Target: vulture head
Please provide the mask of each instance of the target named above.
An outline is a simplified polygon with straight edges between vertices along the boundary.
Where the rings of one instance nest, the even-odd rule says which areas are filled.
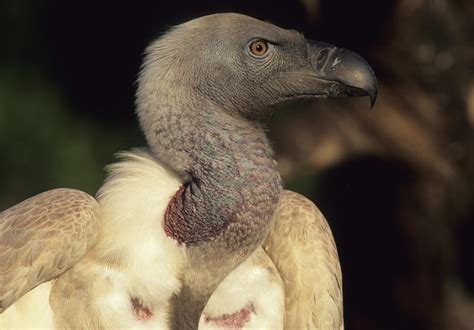
[[[262,118],[277,104],[297,99],[329,97],[361,96],[368,95],[373,105],[377,96],[377,84],[375,76],[371,68],[363,58],[353,52],[324,43],[308,40],[299,32],[280,28],[270,23],[239,14],[217,14],[201,17],[175,27],[151,45],[147,50],[147,57],[142,71],[140,91],[147,87],[160,92],[162,83],[172,88],[185,89],[204,99],[214,103],[223,110],[252,119]],[[152,80],[162,78],[158,85],[145,86],[145,80]]]
[[[323,43],[308,40],[300,33],[282,28],[247,16],[232,13],[206,16],[176,26],[148,46],[139,79],[136,102],[139,121],[151,150],[158,159],[182,179],[183,185],[169,203],[162,225],[167,235],[186,247],[186,268],[180,272],[181,290],[172,300],[172,323],[178,328],[196,324],[209,297],[222,279],[260,245],[268,233],[273,213],[282,190],[281,181],[271,147],[260,122],[277,105],[291,100],[326,97],[369,96],[373,105],[377,95],[377,84],[373,71],[361,57],[352,52]]]

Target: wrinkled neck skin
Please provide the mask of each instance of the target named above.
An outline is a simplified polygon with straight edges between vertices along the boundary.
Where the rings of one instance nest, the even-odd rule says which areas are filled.
[[[178,83],[174,85],[169,79],[167,88],[160,88],[160,93],[144,88],[139,89],[138,98],[145,101],[138,104],[138,114],[141,126],[151,149],[161,161],[184,179],[185,183],[170,202],[163,225],[165,232],[179,243],[186,245],[187,266],[180,275],[183,283],[182,290],[172,298],[171,328],[180,329],[197,328],[200,316],[210,296],[221,280],[260,245],[267,234],[273,212],[282,189],[281,181],[269,142],[260,124],[227,113],[211,102],[196,96]]]

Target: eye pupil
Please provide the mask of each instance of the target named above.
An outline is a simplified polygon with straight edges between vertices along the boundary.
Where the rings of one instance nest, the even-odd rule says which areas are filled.
[[[266,54],[268,50],[268,45],[266,41],[262,40],[256,40],[251,43],[249,48],[250,48],[251,53],[256,56],[260,57]]]

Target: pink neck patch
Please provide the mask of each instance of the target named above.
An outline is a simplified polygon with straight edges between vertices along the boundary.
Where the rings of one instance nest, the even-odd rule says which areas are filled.
[[[143,305],[139,300],[138,298],[133,297],[132,299],[131,297],[132,310],[134,315],[137,320],[145,322],[150,320],[152,318],[153,314],[148,307],[144,306]]]
[[[246,324],[250,321],[251,315],[255,313],[254,304],[248,304],[247,306],[236,312],[231,314],[224,314],[217,317],[213,317],[206,315],[204,319],[206,323],[211,323],[214,325],[227,330],[235,330],[243,328]]]
[[[184,220],[179,212],[181,206],[180,202],[185,191],[185,186],[181,185],[175,194],[170,201],[167,208],[165,212],[163,225],[166,235],[171,238],[175,240],[180,244],[184,243],[184,238],[178,233],[183,226]]]

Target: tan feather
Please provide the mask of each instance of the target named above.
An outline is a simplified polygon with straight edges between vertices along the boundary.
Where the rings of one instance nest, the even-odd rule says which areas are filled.
[[[60,275],[69,269],[82,258],[97,241],[100,229],[98,216],[99,206],[93,197],[81,191],[70,189],[56,189],[39,194],[0,213],[0,313],[33,288]]]
[[[284,191],[274,215],[275,219],[273,227],[263,247],[275,264],[284,282],[285,288],[285,329],[343,329],[342,282],[342,276],[336,246],[328,223],[317,207],[308,199],[303,196],[291,191]]]

